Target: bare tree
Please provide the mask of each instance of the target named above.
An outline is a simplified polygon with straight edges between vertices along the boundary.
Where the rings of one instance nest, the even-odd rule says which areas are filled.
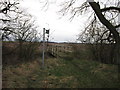
[[[15,22],[19,16],[17,15],[24,14],[22,12],[24,11],[20,10],[19,5],[18,7],[19,3],[19,0],[14,1],[16,0],[0,0],[0,24],[1,22],[0,27],[1,37],[0,38],[3,40],[9,40],[10,38],[11,33],[14,33],[14,28],[16,27],[9,27],[12,26],[14,23],[15,25]]]
[[[120,6],[119,0],[110,0],[107,2],[104,1],[96,2],[93,0],[88,0],[82,4],[80,4],[81,2],[77,0],[68,0],[63,3],[63,9],[61,11],[63,14],[64,15],[67,13],[71,13],[72,15],[70,19],[72,19],[76,16],[80,16],[79,15],[90,11],[91,12],[93,13],[90,15],[95,15],[90,17],[92,18],[90,24],[88,26],[87,25],[83,34],[84,35],[81,39],[84,41],[85,39],[85,41],[89,41],[94,43],[99,41],[101,42],[106,41],[104,42],[115,43],[116,47],[115,50],[114,54],[115,53],[117,58],[116,58],[119,65],[120,63],[120,55],[119,57],[120,53],[120,36],[118,28],[120,27],[120,24],[117,22],[116,21],[118,18],[118,14],[119,16],[120,9],[119,4]]]
[[[14,41],[18,41],[19,43],[19,51],[21,51],[23,46],[23,44],[26,40],[27,42],[29,38],[30,40],[30,36],[33,34],[36,34],[32,32],[34,32],[33,27],[34,25],[33,24],[35,23],[31,22],[30,21],[31,16],[30,18],[30,16],[22,17],[19,16],[17,20],[16,18],[16,21],[12,22],[15,23],[11,25],[11,22],[10,25],[9,25],[6,27],[10,29],[11,28],[13,32],[11,33],[11,37],[13,40]]]
[[[18,51],[17,50],[19,51],[15,53],[18,53],[21,58],[24,58],[24,56],[30,58],[34,55],[34,53],[33,55],[36,45],[34,42],[34,41],[38,41],[38,39],[40,39],[38,35],[37,28],[37,26],[35,26],[35,20],[33,20],[33,18],[30,14],[24,13],[26,12],[22,10],[19,6],[19,0],[1,0],[0,3],[0,24],[1,22],[0,26],[1,38],[3,40],[14,41],[18,41],[18,47],[16,42],[16,46],[17,46],[14,51]],[[12,52],[13,50],[14,49],[10,50],[11,51],[6,53],[8,53]],[[26,42],[25,44],[23,43]],[[6,55],[8,54],[4,54]]]

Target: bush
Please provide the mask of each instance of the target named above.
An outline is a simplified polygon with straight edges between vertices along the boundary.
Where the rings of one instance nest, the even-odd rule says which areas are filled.
[[[19,54],[20,59],[25,60],[27,60],[34,59],[37,54],[39,53],[38,49],[39,43],[33,42],[25,42],[27,43],[23,43],[21,47],[21,49],[19,49],[19,52],[20,56]]]

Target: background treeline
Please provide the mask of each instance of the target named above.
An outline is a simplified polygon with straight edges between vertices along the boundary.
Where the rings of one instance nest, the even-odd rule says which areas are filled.
[[[116,53],[114,53],[115,51],[114,52],[115,48],[115,44],[75,44],[73,45],[72,45],[74,52],[74,57],[77,58],[84,60],[84,59],[87,60],[93,60],[108,64],[108,63],[111,64],[118,64],[118,62],[116,58]]]
[[[82,60],[89,60],[89,61],[93,60],[108,64],[118,64],[117,60],[115,55],[117,54],[113,53],[115,49],[113,48],[115,48],[115,44],[91,44],[79,43],[69,44],[71,43],[66,43],[66,47],[69,46],[73,47],[72,48],[72,52],[70,57],[72,58],[76,58]],[[10,64],[19,63],[21,62],[34,60],[38,58],[42,58],[42,43],[40,42],[23,42],[21,47],[19,44],[19,42],[16,42],[4,41],[2,46],[3,54],[2,52],[3,58],[3,64]],[[46,54],[47,56],[45,57],[49,57],[48,56],[47,52],[46,50]],[[60,44],[58,45],[62,45],[64,44]],[[60,49],[63,50],[63,48]],[[54,46],[54,43],[53,44]]]
[[[35,42],[23,42],[21,47],[19,44],[19,42],[15,42],[5,41],[2,43],[2,61],[3,65],[13,64],[17,64],[28,61],[35,60],[37,58],[42,56],[42,54],[41,49],[43,49],[39,47],[41,47],[41,43]]]

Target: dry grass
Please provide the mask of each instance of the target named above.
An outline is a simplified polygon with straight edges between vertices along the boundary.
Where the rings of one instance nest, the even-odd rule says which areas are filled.
[[[117,69],[118,71],[117,65],[105,64],[99,63],[101,62],[90,61],[82,59],[70,58],[73,56],[69,54],[66,54],[66,58],[49,58],[45,59],[45,65],[44,69],[41,68],[42,64],[41,66],[40,58],[39,58],[36,60],[31,61],[18,64],[19,65],[9,65],[3,68],[3,88],[87,88],[85,87],[90,88],[118,88],[120,84],[117,82],[119,82],[118,78],[118,74]]]
[[[31,80],[32,79],[36,77],[34,76],[32,77],[30,76],[34,74],[33,73],[37,71],[40,67],[39,63],[36,61],[31,62],[22,64],[21,64],[17,66],[8,66],[3,69],[3,88],[6,87],[14,87],[15,86],[16,88],[16,83],[19,85],[21,85],[19,86],[23,88],[27,86],[26,85],[24,82],[23,84],[24,80],[27,84],[28,83],[27,80],[27,79],[31,77]]]

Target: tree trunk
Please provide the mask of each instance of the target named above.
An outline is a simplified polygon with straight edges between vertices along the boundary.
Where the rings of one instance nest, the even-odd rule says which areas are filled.
[[[116,43],[116,47],[115,52],[112,52],[116,54],[116,56],[117,64],[120,65],[120,38],[119,34],[114,26],[106,19],[102,13],[101,8],[100,10],[100,5],[93,0],[88,0],[89,3],[97,16],[101,23],[107,27],[113,35],[114,38]],[[91,1],[92,1],[92,2],[91,3]]]

